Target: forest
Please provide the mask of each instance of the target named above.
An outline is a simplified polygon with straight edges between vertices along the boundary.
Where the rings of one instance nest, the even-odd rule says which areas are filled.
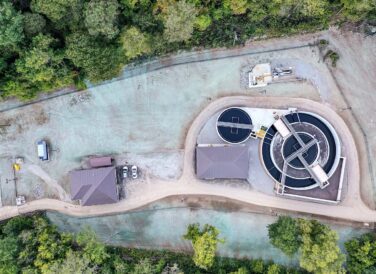
[[[244,44],[249,38],[262,38],[308,32],[325,29],[330,25],[359,24],[365,21],[374,23],[376,19],[376,5],[374,0],[181,0],[43,0],[1,0],[0,5],[0,97],[4,99],[14,97],[28,101],[41,92],[51,92],[65,88],[84,89],[87,83],[98,83],[118,76],[125,65],[134,62],[141,62],[150,58],[184,50],[219,47],[230,47]]]

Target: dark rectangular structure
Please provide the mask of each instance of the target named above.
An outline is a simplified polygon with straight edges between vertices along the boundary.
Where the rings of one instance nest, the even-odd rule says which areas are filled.
[[[117,184],[116,167],[105,167],[103,168],[90,169],[82,170],[78,170],[70,172],[71,188],[71,194],[72,200],[80,200],[83,206],[97,205],[114,203],[118,202],[119,198]]]
[[[112,157],[111,157],[105,156],[107,157],[98,157],[90,158],[89,161],[90,166],[94,168],[98,167],[102,167],[111,166],[112,164]]]
[[[196,149],[196,171],[198,179],[247,179],[249,170],[249,156],[248,147],[239,145],[234,146],[198,146]]]

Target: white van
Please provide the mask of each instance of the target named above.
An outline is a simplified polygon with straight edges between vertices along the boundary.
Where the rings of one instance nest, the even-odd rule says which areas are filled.
[[[40,160],[45,161],[49,160],[48,147],[47,142],[44,140],[42,140],[37,143],[37,148],[38,156]]]

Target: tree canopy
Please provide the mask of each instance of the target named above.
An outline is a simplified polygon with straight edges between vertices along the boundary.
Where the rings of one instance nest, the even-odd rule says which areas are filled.
[[[94,232],[88,228],[87,228],[77,234],[76,240],[79,245],[83,247],[82,249],[83,251],[83,257],[87,259],[89,261],[93,262],[98,265],[103,264],[109,256],[106,251],[106,249],[105,245],[100,242],[99,241]]]
[[[368,17],[372,17],[370,18],[376,19],[376,2],[372,0],[343,0],[339,1],[341,2],[343,6],[342,11],[344,16],[351,21],[355,22],[366,19]]]
[[[90,274],[95,272],[95,268],[90,266],[91,261],[84,256],[81,255],[80,252],[75,252],[71,250],[69,250],[66,255],[65,259],[61,261],[57,261],[52,264],[46,272],[46,274],[58,274],[62,273],[67,274],[78,274],[76,273],[85,274]]]
[[[34,36],[38,34],[43,32],[45,27],[46,27],[46,21],[43,16],[37,13],[29,13],[29,12],[23,14],[23,25],[24,31],[27,36],[32,38]]]
[[[345,273],[343,268],[344,256],[340,252],[336,243],[338,237],[335,232],[328,227],[314,220],[294,219],[299,225],[299,231],[297,237],[301,238],[301,245],[297,253],[304,269],[298,267],[290,268],[260,259],[241,259],[216,257],[215,252],[219,243],[224,241],[217,238],[219,232],[214,226],[206,225],[201,228],[198,224],[189,225],[185,238],[191,241],[195,252],[192,258],[190,254],[160,250],[147,250],[109,246],[102,243],[94,232],[90,228],[86,227],[77,234],[65,233],[61,232],[42,214],[37,214],[33,216],[20,216],[0,223],[0,273],[8,274],[29,273],[55,274],[60,273],[119,273],[142,274],[183,274],[210,273],[255,274],[310,273]],[[348,254],[346,265],[348,273],[361,273],[368,274],[375,273],[375,259],[376,237],[374,233],[368,233],[344,243]]]
[[[84,11],[85,25],[90,35],[95,36],[102,35],[108,39],[112,39],[118,34],[119,30],[117,26],[117,18],[119,14],[119,5],[117,0],[109,0],[105,1],[99,0],[91,0],[90,2],[86,3]]]
[[[61,21],[70,15],[70,13],[76,9],[79,5],[80,0],[51,0],[47,1],[43,0],[32,0],[31,3],[31,7],[32,11],[42,14],[43,14],[52,21],[57,22]]]
[[[66,41],[67,43],[66,54],[76,67],[80,68],[89,81],[95,82],[110,79],[119,73],[121,68],[121,61],[120,50],[114,45],[110,46],[110,45],[105,46],[103,41],[94,38],[84,33],[73,33],[67,37]]]
[[[299,235],[299,228],[297,222],[293,218],[286,216],[280,216],[276,222],[268,226],[268,231],[270,242],[276,247],[283,251],[286,255],[291,256],[295,254],[298,250],[300,246],[301,242]]]
[[[350,273],[358,274],[367,273],[375,273],[376,267],[376,234],[368,233],[363,235],[358,238],[352,239],[345,243],[345,247],[348,254],[347,267]]]
[[[301,252],[300,259],[300,266],[310,272],[321,274],[332,274],[345,273],[343,266],[346,257],[341,252],[337,244],[338,236],[336,232],[332,230],[327,226],[320,223],[314,220],[308,221],[309,220],[299,219],[299,225],[301,232],[301,236],[302,242],[300,252]]]
[[[207,0],[102,0],[2,0],[0,4],[0,95],[2,99],[14,96],[24,100],[32,99],[41,92],[49,92],[65,87],[81,89],[85,87],[86,82],[97,82],[114,78],[118,76],[123,66],[134,61],[194,48],[230,47],[244,44],[248,39],[261,36],[277,36],[324,29],[331,24],[346,22],[373,22],[376,18],[376,5],[374,0],[340,0],[336,1],[324,0],[262,0],[258,1],[244,0],[225,0],[221,1]],[[41,35],[50,43],[41,43],[42,49],[30,48],[36,43],[35,39]],[[28,60],[39,61],[34,65],[29,65]]]
[[[236,15],[245,14],[247,10],[249,4],[247,0],[224,0],[224,6],[229,9],[230,9],[232,13]]]
[[[337,244],[338,238],[338,234],[327,226],[315,220],[296,219],[286,216],[278,218],[277,222],[269,225],[269,237],[272,244],[283,251],[286,255],[291,256],[295,254],[299,251],[299,256],[300,266],[304,269],[310,272],[319,274],[344,273],[343,264],[345,260],[345,256],[341,251]]]
[[[187,232],[184,236],[184,238],[191,241],[193,246],[194,252],[193,259],[196,265],[201,268],[207,270],[213,265],[218,243],[222,243],[225,241],[218,238],[219,234],[219,230],[212,226],[207,224],[206,224],[201,231],[199,224],[192,224],[187,227]]]
[[[177,42],[186,41],[190,39],[192,35],[196,19],[197,13],[195,6],[183,0],[175,3],[167,7],[167,11],[165,17],[165,30],[164,34],[166,38],[169,42]]]
[[[135,27],[131,27],[131,28],[126,29],[122,32],[121,39],[122,45],[126,56],[131,59],[141,55],[143,54],[150,53],[151,51],[151,38],[148,34],[142,33],[139,29]]]
[[[0,1],[0,48],[9,50],[9,49],[13,50],[19,47],[19,44],[23,42],[24,37],[23,30],[23,21],[22,16],[20,12],[16,11],[11,2],[7,0]]]
[[[116,247],[105,245],[88,226],[76,234],[58,232],[57,228],[49,223],[48,219],[43,214],[37,214],[33,216],[22,216],[0,223],[0,274],[16,274],[20,273],[29,274],[73,274],[80,273],[84,274],[95,273],[119,273],[142,274],[193,274],[207,272],[196,266],[191,255],[163,250],[147,250]],[[243,272],[238,273],[248,273],[243,271],[253,270],[249,273],[259,273],[254,271],[252,260],[243,260],[215,257],[209,273],[228,273],[233,272],[241,268]],[[212,227],[206,226],[201,230],[196,226],[192,226],[188,237],[200,238],[206,234],[212,234],[214,240],[217,231]],[[269,271],[278,269],[283,273],[292,273],[289,268],[261,261],[261,263],[269,273],[278,273]]]

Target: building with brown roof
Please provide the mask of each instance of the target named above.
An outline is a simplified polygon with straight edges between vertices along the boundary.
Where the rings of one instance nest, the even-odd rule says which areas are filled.
[[[117,183],[116,168],[111,166],[112,167],[108,167],[92,169],[78,170],[70,172],[71,188],[71,194],[72,200],[80,200],[81,205],[85,206],[107,204],[114,203],[118,202],[119,198]]]
[[[198,179],[247,179],[249,170],[249,154],[247,146],[238,145],[236,146],[197,146],[196,151],[196,171]]]

